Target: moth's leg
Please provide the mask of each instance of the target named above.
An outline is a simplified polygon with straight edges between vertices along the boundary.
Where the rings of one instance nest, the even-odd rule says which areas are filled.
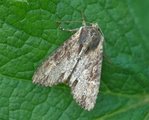
[[[60,29],[64,30],[62,31],[74,32],[78,31],[79,29],[80,28],[71,29],[67,29],[60,27]]]
[[[79,21],[80,20],[75,21],[71,21],[68,20],[64,21],[57,21],[57,23],[81,23],[82,21],[81,20]]]
[[[81,10],[82,21],[82,25],[85,26],[86,26],[86,20],[84,19],[86,19],[84,14]]]
[[[71,32],[75,32],[79,30],[79,28],[70,29],[66,29],[61,27],[59,27],[61,30]],[[82,21],[56,21],[60,24],[61,23],[72,23],[70,22],[80,23]]]
[[[80,13],[82,17],[82,24],[83,26],[87,26],[87,24],[91,26],[93,24],[89,22],[86,22],[86,17],[83,11],[80,12]]]

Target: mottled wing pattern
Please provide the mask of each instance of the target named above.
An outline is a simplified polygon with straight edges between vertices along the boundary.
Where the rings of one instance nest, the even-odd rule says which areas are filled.
[[[77,103],[78,103],[84,108],[87,110],[89,110],[93,109],[94,105],[95,105],[97,96],[98,94],[100,81],[102,62],[103,44],[103,40],[104,40],[103,36],[97,36],[97,40],[94,41],[92,40],[95,44],[95,41],[98,43],[94,45],[95,47],[96,48],[91,48],[91,50],[85,52],[87,53],[82,54],[78,63],[77,66],[72,74],[71,78],[69,82],[70,88],[71,86],[73,96]],[[87,38],[92,39],[92,38],[88,36]],[[97,42],[98,40],[99,42],[99,43]],[[91,44],[93,43],[89,44],[92,46]]]
[[[70,39],[65,42],[64,43],[56,52],[45,61],[44,61],[42,65],[38,68],[33,77],[33,81],[34,83],[38,83],[47,86],[51,86],[59,83],[64,82],[67,80],[71,73],[74,67],[78,60],[78,52],[77,54],[76,50],[79,49],[79,41],[78,43],[79,38],[80,30],[76,32]]]
[[[67,82],[68,84],[71,88],[73,96],[77,103],[78,103],[84,108],[87,110],[91,110],[94,106],[96,102],[96,99],[98,94],[100,81],[102,62],[103,44],[104,38],[100,29],[97,24],[92,24],[92,26],[83,26],[67,41],[51,56],[38,68],[33,77],[33,81],[34,83],[38,83],[47,86],[51,86],[60,83]]]

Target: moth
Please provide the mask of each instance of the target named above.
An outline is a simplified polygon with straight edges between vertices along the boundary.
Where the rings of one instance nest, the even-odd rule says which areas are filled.
[[[56,85],[60,83],[65,83],[69,85],[71,89],[73,97],[80,106],[86,110],[90,111],[90,110],[94,108],[99,90],[100,81],[102,64],[103,54],[103,47],[104,37],[102,32],[98,24],[92,24],[90,25],[84,25],[78,29],[76,33],[71,36],[71,38],[64,42],[64,44],[60,47],[50,56],[43,63],[37,70],[34,74],[33,77],[33,83],[37,83],[46,86],[50,86]]]

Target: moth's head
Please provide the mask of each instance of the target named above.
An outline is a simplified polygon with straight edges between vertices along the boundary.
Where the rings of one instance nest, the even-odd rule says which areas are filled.
[[[91,50],[92,50],[96,49],[100,42],[103,38],[103,35],[98,25],[99,24],[93,24],[90,26],[85,26],[81,27],[80,31],[80,35],[79,42],[81,46],[85,49],[86,49],[87,52]]]

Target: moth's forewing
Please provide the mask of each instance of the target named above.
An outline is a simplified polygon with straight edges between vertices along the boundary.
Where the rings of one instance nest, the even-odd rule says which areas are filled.
[[[64,43],[59,49],[50,56],[48,57],[50,58],[46,59],[33,75],[33,81],[34,83],[38,83],[46,86],[50,86],[67,81],[67,80],[71,73],[74,67],[77,62],[78,56],[78,52],[77,52],[79,45],[78,46],[79,40],[79,31],[77,31],[72,37],[65,42]]]
[[[72,87],[72,93],[74,97],[74,98],[81,106],[87,110],[91,110],[94,106],[96,102],[96,99],[98,94],[100,81],[102,62],[103,45],[103,41],[104,39],[100,32],[99,32],[97,28],[92,27],[88,28],[89,27],[85,28],[84,27],[82,34],[83,34],[82,37],[80,33],[80,37],[81,43],[82,44],[84,45],[84,49],[82,46],[82,50],[84,50],[84,54],[83,51],[81,56],[80,54],[80,59],[74,71],[70,80],[70,87]],[[86,35],[85,37],[84,35],[84,30]],[[86,43],[87,42],[89,43]]]

